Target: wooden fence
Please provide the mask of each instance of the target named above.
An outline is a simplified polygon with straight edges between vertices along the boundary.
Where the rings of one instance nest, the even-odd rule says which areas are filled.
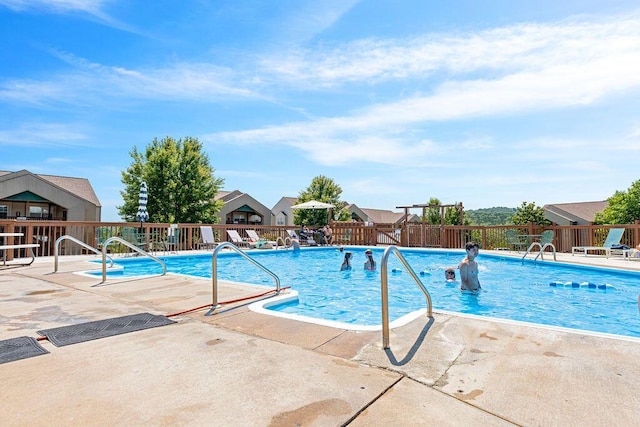
[[[354,245],[394,245],[408,247],[447,248],[463,248],[468,241],[475,241],[484,249],[510,248],[506,238],[506,230],[515,229],[521,234],[536,235],[545,230],[554,230],[554,244],[558,252],[571,252],[572,246],[598,246],[603,244],[610,228],[622,227],[626,229],[620,243],[634,248],[640,241],[640,223],[621,225],[550,226],[542,227],[532,224],[525,226],[438,226],[416,223],[403,224],[399,226],[392,224],[377,224],[369,225],[353,222],[334,222],[332,226],[335,244]],[[56,239],[64,235],[69,235],[96,248],[106,229],[106,235],[118,236],[124,227],[136,227],[150,245],[160,246],[165,241],[170,224],[150,223],[47,221],[0,220],[0,233],[23,233],[23,237],[5,237],[3,244],[40,243],[36,256],[53,256]],[[288,235],[286,226],[267,226],[228,224],[211,224],[217,242],[228,241],[226,230],[237,230],[242,237],[247,237],[245,230],[250,229],[256,230],[261,237],[268,240],[285,239]],[[180,231],[177,250],[197,249],[201,241],[200,224],[177,224]],[[60,255],[74,255],[92,253],[70,240],[63,240],[60,249]],[[28,256],[23,248],[7,252],[7,259]],[[126,252],[129,248],[116,244],[109,247],[111,252]]]

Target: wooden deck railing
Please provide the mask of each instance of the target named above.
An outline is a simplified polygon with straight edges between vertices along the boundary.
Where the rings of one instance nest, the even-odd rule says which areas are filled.
[[[515,229],[521,234],[539,234],[545,230],[553,230],[556,251],[570,253],[572,247],[582,245],[595,246],[602,245],[610,228],[621,227],[626,228],[621,243],[634,248],[640,241],[640,224],[611,225],[555,226],[542,227],[532,224],[525,226],[438,226],[416,223],[403,224],[399,226],[392,224],[377,224],[369,225],[353,222],[334,222],[332,226],[335,244],[354,245],[393,245],[409,247],[448,248],[463,248],[468,241],[477,241],[483,249],[509,248],[506,237],[506,230]],[[54,254],[54,247],[56,239],[63,235],[70,235],[90,245],[97,247],[99,238],[106,233],[110,236],[119,236],[123,227],[136,227],[149,243],[159,248],[165,240],[170,224],[154,223],[46,221],[6,220],[2,219],[0,223],[0,232],[14,232],[23,233],[24,237],[13,237],[13,244],[30,243],[39,243],[40,247],[36,249],[36,256],[50,256]],[[284,239],[288,236],[287,229],[295,229],[299,227],[283,226],[224,224],[212,224],[216,241],[220,242],[229,240],[226,231],[230,229],[238,231],[241,236],[247,237],[245,230],[250,229],[256,230],[260,236],[268,240]],[[180,230],[178,246],[178,250],[197,249],[200,241],[200,224],[177,224]],[[69,240],[62,243],[60,255],[75,255],[89,253],[84,249]],[[7,255],[7,259],[26,256],[23,250],[15,250]],[[115,245],[109,249],[115,253],[128,251],[127,248]]]

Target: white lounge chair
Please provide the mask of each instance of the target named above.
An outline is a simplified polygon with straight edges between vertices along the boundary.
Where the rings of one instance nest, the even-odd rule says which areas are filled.
[[[619,245],[625,230],[624,228],[611,228],[603,245],[604,246],[580,246],[572,247],[572,255],[578,253],[582,253],[586,257],[588,252],[598,252],[596,251],[604,252],[606,257],[611,256],[612,252],[616,255],[623,255],[624,253],[622,249],[615,249],[611,247]]]
[[[271,249],[275,246],[277,246],[277,241],[270,241],[259,236],[255,230],[245,230],[249,238],[249,243],[255,243],[256,248],[263,249]]]
[[[200,226],[201,237],[201,241],[199,243],[199,248],[212,249],[219,244],[215,242],[215,239],[212,226]]]
[[[256,247],[256,244],[247,240],[245,240],[239,235],[238,231],[234,230],[227,230],[227,233],[233,244],[239,247],[254,248]]]

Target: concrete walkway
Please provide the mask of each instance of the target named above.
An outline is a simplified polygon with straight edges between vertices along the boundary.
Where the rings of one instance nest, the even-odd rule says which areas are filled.
[[[0,364],[2,419],[3,425],[236,425],[241,426],[344,425],[367,426],[408,425],[577,425],[581,426],[640,425],[640,340],[580,334],[556,329],[437,313],[432,320],[426,316],[391,331],[389,351],[382,348],[381,333],[348,331],[254,313],[243,303],[228,305],[217,315],[205,317],[206,309],[179,315],[172,314],[211,303],[211,280],[172,276],[108,281],[100,286],[100,280],[73,274],[88,267],[80,258],[62,257],[59,272],[53,274],[53,259],[39,259],[31,266],[0,270],[0,340],[22,336],[36,337],[37,330],[144,312],[168,315],[176,324],[63,347],[39,341],[51,354]],[[640,262],[558,254],[561,260],[640,269]],[[255,288],[233,283],[221,283],[219,301],[255,294]]]

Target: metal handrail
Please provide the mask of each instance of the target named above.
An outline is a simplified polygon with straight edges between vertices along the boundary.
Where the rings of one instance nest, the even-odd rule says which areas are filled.
[[[429,317],[432,317],[432,302],[431,297],[428,291],[396,246],[392,245],[386,248],[381,259],[381,283],[382,305],[382,324],[383,346],[384,349],[389,349],[389,320],[388,297],[388,258],[392,251],[394,251],[399,259],[422,291],[426,297],[427,307],[427,313]]]
[[[217,246],[212,255],[212,305],[210,310],[205,315],[210,317],[219,306],[218,301],[217,257],[217,254],[224,248],[228,248],[233,250],[262,270],[273,277],[276,283],[276,294],[280,293],[280,280],[278,276],[270,270],[258,262],[248,255],[241,249],[232,243],[230,242],[223,242]]]
[[[535,246],[541,246],[539,242],[532,242],[528,248],[523,255],[521,260],[523,264],[526,257],[531,251]]]
[[[107,255],[106,251],[108,246],[111,242],[116,241],[134,250],[142,255],[147,256],[154,260],[162,265],[163,269],[162,275],[166,275],[166,265],[163,261],[151,254],[143,250],[131,243],[119,237],[116,236],[108,238],[103,244],[102,253],[102,279],[103,283],[106,282],[106,259]]]
[[[276,244],[275,249],[277,250],[279,246],[279,242],[282,242],[282,246],[286,248],[286,241],[280,236],[278,236],[276,240]]]
[[[554,261],[556,261],[556,250],[555,246],[551,243],[547,243],[543,245],[539,242],[532,242],[531,244],[525,253],[522,258],[522,262],[523,264],[526,257],[536,245],[537,246],[540,247],[540,250],[536,256],[535,255],[534,262],[535,262],[539,256],[540,256],[542,260],[544,260],[544,256],[543,255],[544,251],[547,247],[551,247],[553,252]]]
[[[54,248],[54,273],[58,271],[59,244],[64,240],[70,240],[99,255],[103,253],[98,249],[93,247],[72,236],[67,235],[63,235],[56,240]],[[113,267],[114,263],[112,258],[109,256],[110,263],[110,267]]]
[[[556,250],[555,246],[551,243],[546,243],[546,244],[542,246],[539,253],[534,259],[534,261],[537,260],[537,259],[539,255],[543,261],[544,259],[544,255],[543,257],[544,252],[547,247],[551,247],[552,249],[554,261],[557,261],[556,256]]]

